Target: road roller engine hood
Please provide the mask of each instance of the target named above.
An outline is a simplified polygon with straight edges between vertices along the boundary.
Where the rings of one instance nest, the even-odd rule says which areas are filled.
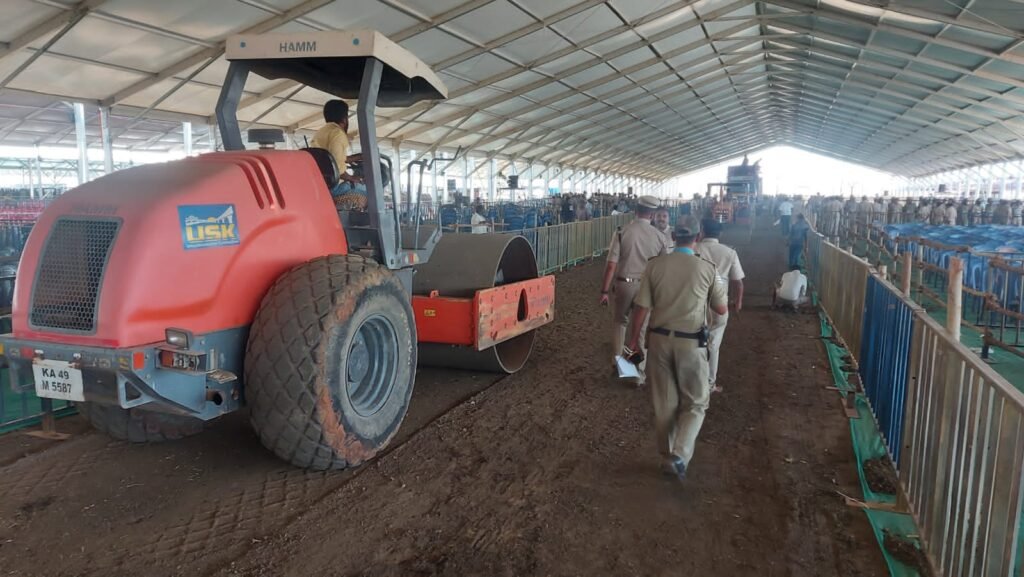
[[[125,348],[164,340],[167,327],[183,327],[197,334],[245,326],[252,321],[260,302],[273,281],[292,266],[320,255],[346,253],[345,235],[321,175],[308,153],[299,151],[264,151],[216,153],[168,163],[142,166],[116,172],[83,185],[56,199],[44,212],[27,241],[18,272],[13,307],[13,334],[18,338]]]

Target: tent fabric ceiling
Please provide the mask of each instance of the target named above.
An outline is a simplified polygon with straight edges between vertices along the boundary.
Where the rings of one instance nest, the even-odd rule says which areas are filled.
[[[787,144],[910,177],[1024,157],[1024,1],[1015,0],[178,0],[6,0],[0,36],[0,144],[73,144],[74,126],[65,99],[111,108],[111,130],[117,147],[162,150],[181,146],[181,119],[208,124],[227,65],[223,57],[224,39],[231,33],[376,28],[433,66],[451,91],[449,101],[378,111],[378,136],[429,151],[460,146],[484,155],[663,179],[773,144]],[[317,128],[326,95],[290,82],[250,79],[238,114],[244,126],[279,126],[298,133]],[[205,129],[197,127],[194,138],[207,138]]]

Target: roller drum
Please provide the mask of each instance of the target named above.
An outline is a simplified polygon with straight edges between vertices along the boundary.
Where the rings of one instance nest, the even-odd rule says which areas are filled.
[[[426,296],[436,290],[441,297],[472,298],[477,290],[533,279],[539,277],[535,256],[529,243],[524,237],[506,234],[451,234],[442,236],[427,263],[417,266],[413,282],[413,294]],[[529,357],[535,338],[534,330],[482,351],[469,347],[430,343],[419,343],[419,364],[432,366],[490,372],[513,373],[519,370]]]

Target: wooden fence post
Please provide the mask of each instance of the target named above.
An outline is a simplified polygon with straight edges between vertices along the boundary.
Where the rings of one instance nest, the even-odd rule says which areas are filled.
[[[949,284],[947,294],[947,329],[952,337],[959,342],[960,338],[962,299],[963,261],[958,257],[951,257],[949,263]]]
[[[911,291],[912,259],[912,254],[908,251],[904,251],[902,254],[902,262],[901,289],[904,296],[909,298]]]
[[[916,252],[916,260],[921,266],[917,267],[915,275],[915,284],[918,289],[918,295],[917,302],[921,302],[921,295],[924,282],[924,268],[923,264],[924,260],[924,248],[922,245],[918,244]]]

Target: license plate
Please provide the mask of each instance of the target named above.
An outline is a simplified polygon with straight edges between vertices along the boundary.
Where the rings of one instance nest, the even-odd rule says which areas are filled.
[[[84,397],[82,373],[81,369],[73,368],[68,362],[51,360],[35,360],[33,364],[33,370],[36,395],[40,397],[74,401],[85,401]]]

